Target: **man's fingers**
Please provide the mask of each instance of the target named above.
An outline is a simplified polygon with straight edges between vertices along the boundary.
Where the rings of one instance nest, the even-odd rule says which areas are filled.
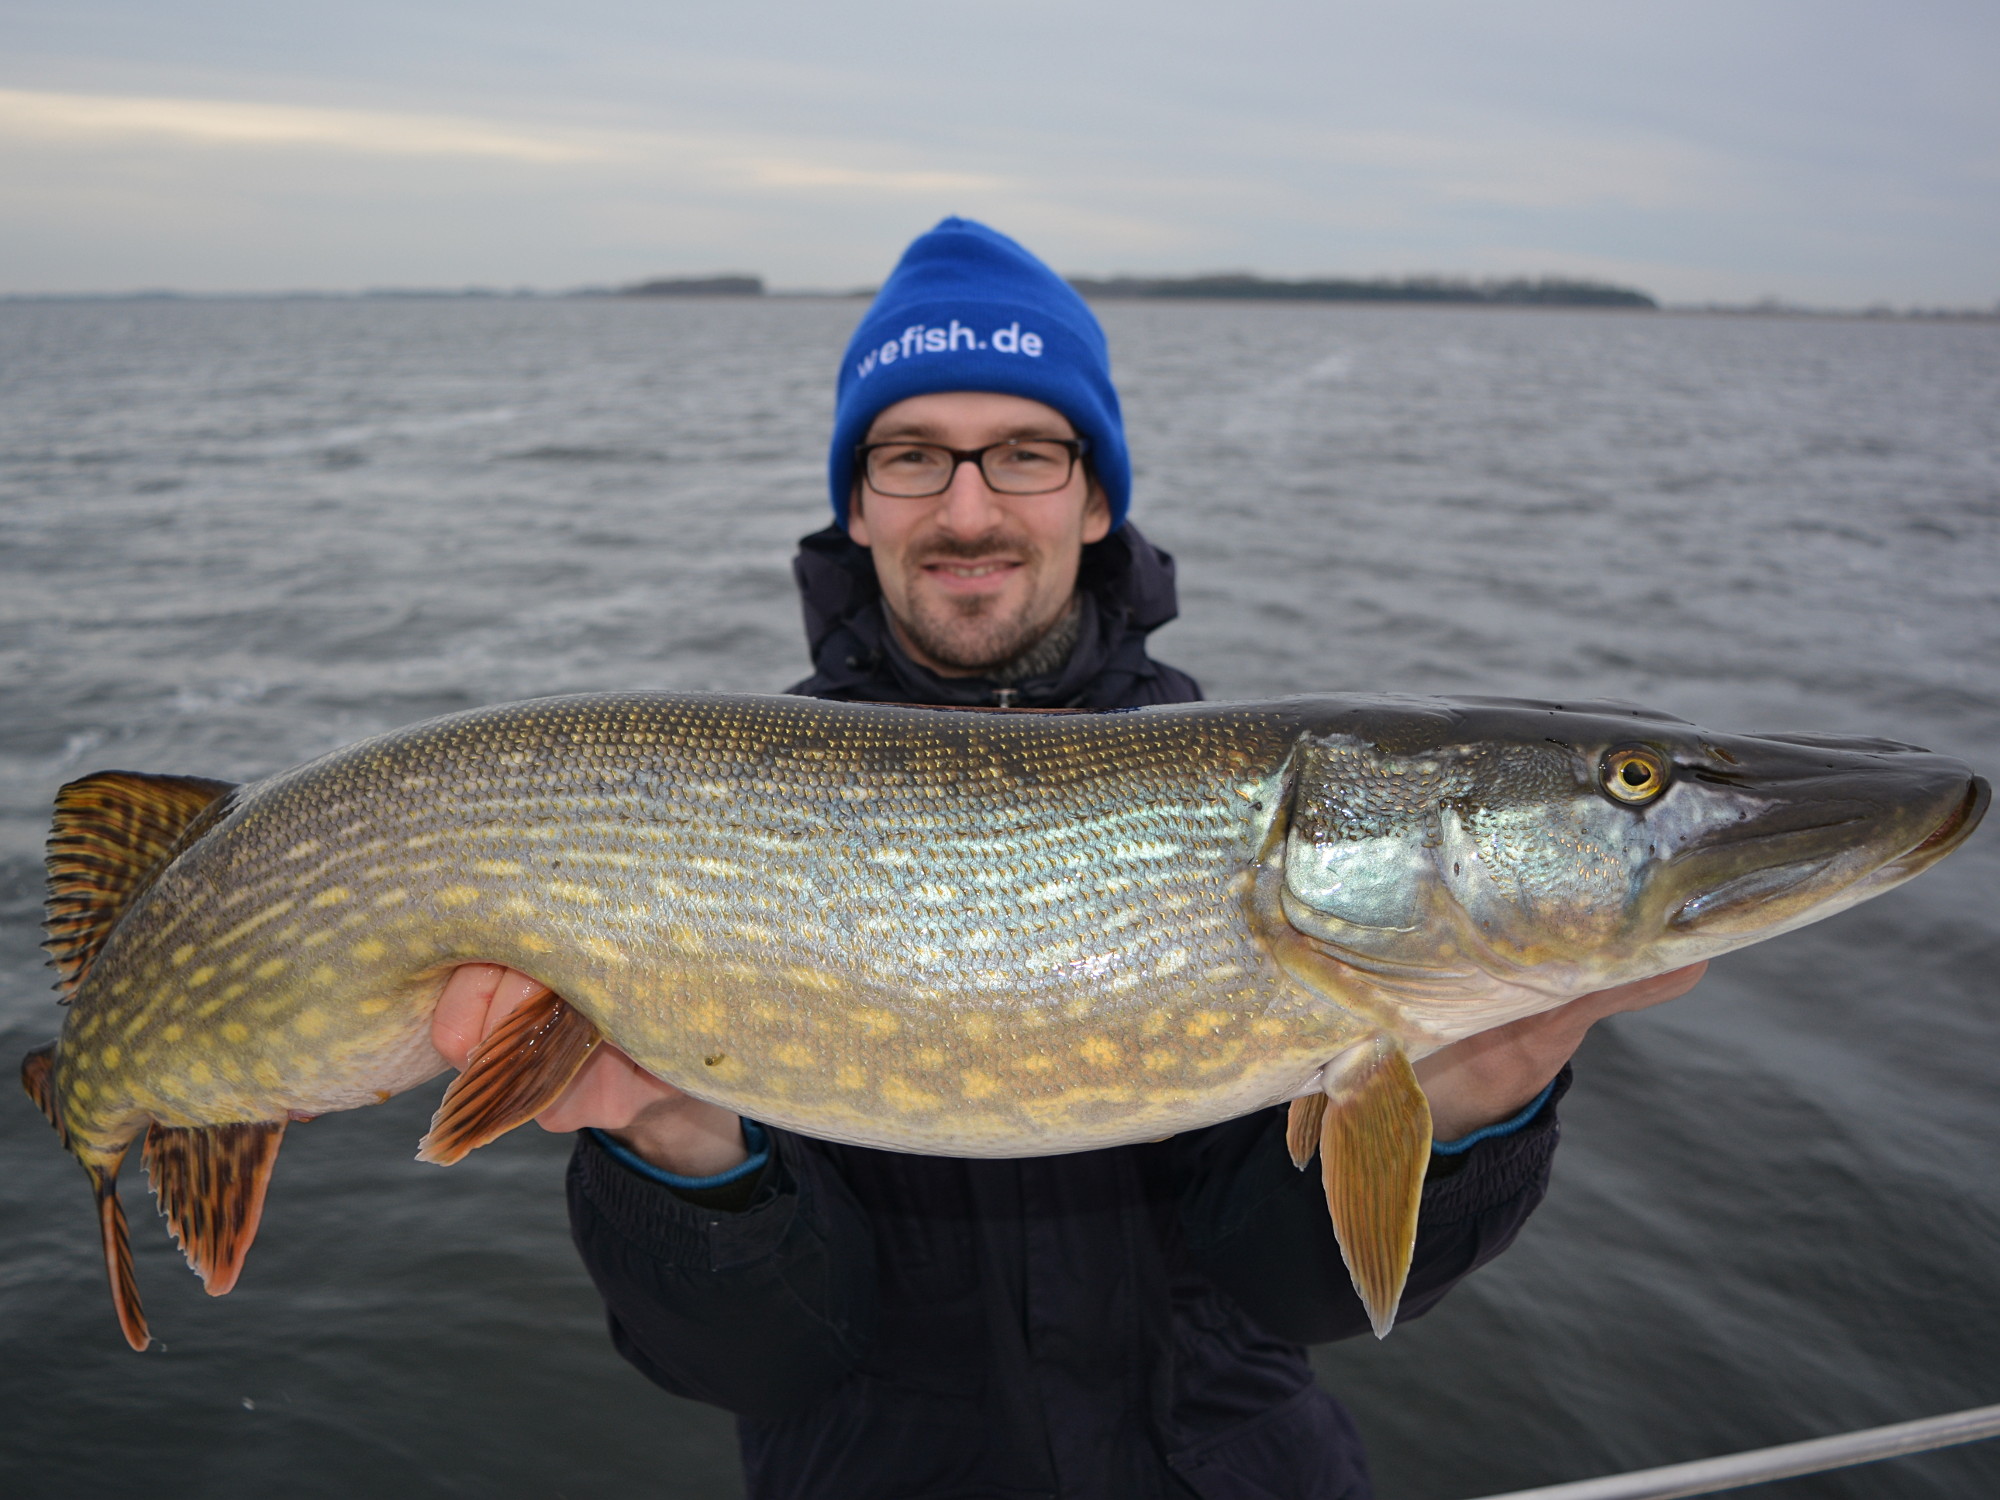
[[[463,1071],[472,1049],[487,1030],[487,1016],[500,980],[508,971],[498,964],[465,964],[454,970],[447,980],[432,1017],[431,1044],[455,1067]]]
[[[547,987],[528,976],[499,964],[474,963],[459,966],[447,980],[432,1017],[431,1041],[436,1050],[458,1069],[463,1070],[478,1042],[518,1007],[547,992]]]
[[[1679,997],[1693,988],[1705,974],[1708,964],[1705,961],[1585,997],[1599,1016],[1640,1010]]]

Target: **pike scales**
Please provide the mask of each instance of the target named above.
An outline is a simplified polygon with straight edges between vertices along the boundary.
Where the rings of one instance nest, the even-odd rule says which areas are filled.
[[[75,1003],[59,1042],[28,1056],[23,1079],[93,1178],[119,1315],[133,1344],[145,1343],[114,1184],[127,1145],[141,1134],[161,1207],[213,1292],[239,1273],[286,1122],[379,1100],[442,1071],[428,1028],[442,981],[461,962],[501,962],[537,977],[558,996],[496,1029],[446,1096],[422,1155],[445,1163],[542,1109],[602,1037],[665,1080],[756,1119],[839,1141],[967,1156],[1050,1154],[1155,1138],[1319,1090],[1293,1145],[1303,1167],[1316,1134],[1337,1236],[1379,1333],[1389,1325],[1407,1266],[1431,1125],[1409,1062],[1446,1041],[1795,926],[1900,882],[1958,845],[1983,813],[1988,792],[1960,763],[1887,742],[1714,736],[1666,716],[1615,705],[1340,697],[1083,714],[990,713],[725,695],[611,694],[550,699],[457,715],[371,739],[249,787],[109,771],[63,789],[50,848],[52,954]]]

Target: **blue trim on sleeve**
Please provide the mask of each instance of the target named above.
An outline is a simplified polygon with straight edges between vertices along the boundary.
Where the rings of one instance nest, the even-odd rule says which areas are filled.
[[[1452,1156],[1462,1154],[1481,1142],[1515,1133],[1530,1123],[1549,1101],[1555,1089],[1555,1084],[1553,1080],[1529,1104],[1509,1119],[1483,1127],[1460,1138],[1449,1142],[1432,1142],[1433,1155]]]
[[[755,1122],[744,1118],[741,1123],[745,1143],[751,1154],[745,1161],[721,1173],[704,1177],[691,1177],[669,1172],[648,1162],[604,1132],[595,1128],[587,1128],[587,1132],[604,1150],[624,1167],[640,1176],[678,1190],[699,1190],[724,1186],[760,1171],[770,1160],[770,1144],[767,1132]]]

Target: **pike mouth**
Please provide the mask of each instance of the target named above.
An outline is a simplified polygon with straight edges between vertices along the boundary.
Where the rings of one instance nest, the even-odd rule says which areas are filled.
[[[1953,812],[1917,845],[1890,863],[1898,869],[1915,861],[1919,869],[1941,858],[1963,843],[1980,823],[1991,801],[1991,786],[1984,778],[1975,776],[1970,779],[1965,795]]]
[[[1760,906],[1812,880],[1834,862],[1834,855],[1761,869],[1736,878],[1686,900],[1674,914],[1669,925],[1683,929],[1695,928],[1749,908]]]

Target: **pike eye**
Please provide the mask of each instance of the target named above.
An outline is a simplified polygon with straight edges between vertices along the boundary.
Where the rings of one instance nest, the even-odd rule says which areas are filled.
[[[1669,780],[1669,764],[1658,752],[1647,746],[1625,746],[1608,751],[1600,766],[1600,784],[1613,799],[1628,804],[1638,805],[1653,801],[1665,791]]]

